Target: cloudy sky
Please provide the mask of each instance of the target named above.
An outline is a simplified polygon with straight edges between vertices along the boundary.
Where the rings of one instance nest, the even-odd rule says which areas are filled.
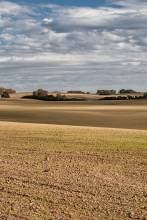
[[[44,88],[50,90],[62,90],[77,89],[93,91],[97,89],[110,88],[118,89],[125,88],[131,88],[139,90],[147,90],[147,0],[51,0],[9,0],[11,1],[0,0],[0,85],[14,88],[20,91],[32,90],[38,88]]]

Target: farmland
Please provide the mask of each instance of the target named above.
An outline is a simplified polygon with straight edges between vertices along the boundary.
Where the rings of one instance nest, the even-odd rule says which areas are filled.
[[[116,220],[135,219],[146,219],[146,203],[147,193],[146,189],[147,151],[147,105],[146,101],[140,102],[99,102],[93,101],[89,102],[51,103],[39,101],[23,100],[5,100],[0,102],[0,200],[0,219],[12,219],[42,220],[53,219],[95,220],[112,219]]]
[[[23,100],[19,99],[17,100],[10,100],[0,101],[0,121],[24,122],[29,123],[55,124],[63,125],[67,125],[99,127],[124,128],[135,129],[147,129],[147,100],[131,101],[96,101],[74,102],[48,102],[32,100]]]

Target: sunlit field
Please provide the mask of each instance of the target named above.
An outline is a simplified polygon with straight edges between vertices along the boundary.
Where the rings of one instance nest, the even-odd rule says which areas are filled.
[[[0,122],[0,149],[1,153],[0,158],[1,163],[0,170],[0,211],[1,219],[123,219],[145,219],[146,213],[145,204],[147,193],[146,195],[147,141],[147,131],[143,130],[135,130],[87,127],[80,127],[57,125],[31,124],[26,123]]]
[[[86,126],[97,127],[120,128],[138,129],[147,130],[147,100],[125,101],[94,101],[72,102],[50,102],[30,100],[11,100],[0,101],[0,121],[5,121],[33,123],[52,124],[67,125]]]
[[[147,220],[147,0],[28,0],[0,0],[0,220]]]

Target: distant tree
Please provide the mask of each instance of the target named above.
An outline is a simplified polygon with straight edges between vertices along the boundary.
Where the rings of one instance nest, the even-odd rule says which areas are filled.
[[[122,89],[118,92],[121,94],[136,93],[137,93],[137,92],[131,89]]]
[[[56,95],[51,94],[49,95],[47,90],[39,89],[35,91],[34,91],[32,96],[26,96],[23,98],[32,98],[48,101],[62,101],[66,100],[66,96],[65,95],[61,95],[61,93],[57,93]]]
[[[85,94],[85,92],[77,90],[71,90],[66,92],[68,93],[71,94],[69,93],[74,94]]]
[[[2,95],[5,90],[5,88],[4,87],[0,87],[0,95]]]
[[[147,92],[145,92],[143,98],[147,99]]]
[[[48,91],[41,89],[37,89],[39,90],[34,91],[32,95],[28,95],[21,98],[26,99],[34,99],[48,101],[83,101],[86,99],[77,98],[73,98],[65,97],[67,96],[60,94],[62,93],[57,93],[56,95],[52,94],[48,94]]]
[[[116,95],[116,90],[97,90],[97,93],[95,94],[100,95]]]
[[[10,96],[8,92],[6,91],[4,91],[1,95],[2,98],[10,98]]]
[[[9,88],[0,87],[0,96],[3,98],[8,98],[11,96],[9,95],[17,92],[13,89]]]
[[[47,90],[39,89],[35,91],[33,91],[33,96],[38,97],[43,97],[48,96],[48,91]]]
[[[6,91],[10,94],[12,94],[16,93],[16,90],[10,88],[5,90]]]
[[[66,98],[66,96],[64,95],[59,94],[61,93],[57,93],[55,99],[58,101],[64,101]]]
[[[16,90],[12,89],[13,88],[8,88],[0,87],[0,94],[1,94],[5,91],[6,91],[10,94],[16,93]]]

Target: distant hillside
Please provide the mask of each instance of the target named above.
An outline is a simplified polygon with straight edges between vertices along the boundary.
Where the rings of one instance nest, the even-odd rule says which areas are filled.
[[[99,100],[107,97],[109,100],[109,97],[112,97],[112,95],[102,96],[103,95],[90,94],[86,94],[70,93],[61,93],[61,95],[66,95],[66,97],[70,99],[73,98],[78,99],[93,100]],[[10,98],[15,99],[20,99],[25,96],[31,96],[32,94],[32,92],[17,92],[19,93],[12,94],[11,93]],[[122,98],[123,96],[126,97],[127,95],[132,96],[142,96],[145,94],[143,93],[134,93],[130,94],[121,94]],[[53,92],[55,93],[49,93],[49,95],[55,95],[58,93]],[[121,95],[113,95],[113,97],[117,97]]]

